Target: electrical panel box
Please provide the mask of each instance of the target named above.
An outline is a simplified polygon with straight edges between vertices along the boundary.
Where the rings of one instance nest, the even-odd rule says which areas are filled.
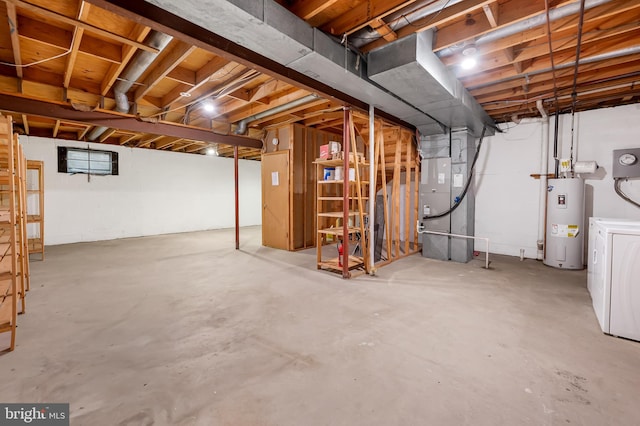
[[[613,178],[631,178],[640,177],[640,148],[631,148],[627,149],[613,150],[613,161],[612,174]]]

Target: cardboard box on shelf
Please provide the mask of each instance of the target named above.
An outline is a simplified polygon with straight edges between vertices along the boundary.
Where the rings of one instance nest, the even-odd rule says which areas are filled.
[[[332,159],[336,160],[336,159],[340,160],[344,159],[344,151],[340,151],[332,155]],[[365,161],[364,153],[359,152],[357,153],[358,157],[357,156],[359,164],[360,163],[364,163]],[[349,153],[350,162],[354,162],[355,161],[355,157],[353,152]]]
[[[330,157],[329,144],[325,144],[320,146],[319,158],[322,159],[329,159]]]
[[[330,155],[332,155],[336,153],[341,151],[341,144],[338,142],[334,141],[330,141],[329,144],[329,151]]]

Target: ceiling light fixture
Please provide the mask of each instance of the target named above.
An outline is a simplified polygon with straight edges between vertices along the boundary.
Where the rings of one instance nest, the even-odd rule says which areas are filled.
[[[461,67],[466,70],[472,69],[476,66],[477,62],[476,56],[477,52],[477,48],[475,43],[476,42],[472,41],[465,44],[462,49],[463,60],[461,63]]]
[[[215,108],[213,102],[209,100],[203,102],[203,107],[206,112],[211,113],[215,110]]]
[[[469,70],[473,68],[477,65],[477,60],[473,57],[465,57],[461,63],[461,67],[466,70]]]
[[[183,91],[179,93],[181,97],[191,97],[191,93]]]
[[[476,54],[477,52],[477,48],[475,42],[471,41],[473,42],[465,43],[465,44],[462,49],[462,54],[465,56],[472,56]]]
[[[211,146],[206,149],[206,155],[213,156],[217,156],[218,154],[217,148],[212,146]]]

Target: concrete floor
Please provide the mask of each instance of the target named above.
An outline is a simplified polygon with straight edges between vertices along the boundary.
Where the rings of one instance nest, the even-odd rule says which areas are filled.
[[[414,256],[380,269],[375,277],[362,276],[349,282],[315,269],[315,252],[288,253],[259,246],[260,228],[242,229],[242,251],[233,251],[233,232],[228,230],[48,247],[46,262],[32,262],[32,290],[28,295],[27,314],[20,317],[16,351],[0,356],[0,402],[71,402],[71,425],[607,425],[640,425],[640,344],[601,334],[590,304],[585,271],[558,271],[533,260],[494,256],[491,270],[483,270],[478,259],[466,265],[434,261]]]

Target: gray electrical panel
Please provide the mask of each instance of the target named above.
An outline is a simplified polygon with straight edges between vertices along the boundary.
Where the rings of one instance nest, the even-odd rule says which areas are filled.
[[[446,233],[450,233],[450,215],[435,219],[426,219],[424,218],[446,212],[451,206],[451,158],[432,158],[422,160],[420,192],[419,217],[422,224],[426,230]],[[422,253],[424,257],[442,260],[450,260],[449,236],[445,236],[429,234],[422,234]]]
[[[628,149],[613,150],[613,161],[612,174],[613,178],[631,178],[640,177],[640,148],[632,148]]]

